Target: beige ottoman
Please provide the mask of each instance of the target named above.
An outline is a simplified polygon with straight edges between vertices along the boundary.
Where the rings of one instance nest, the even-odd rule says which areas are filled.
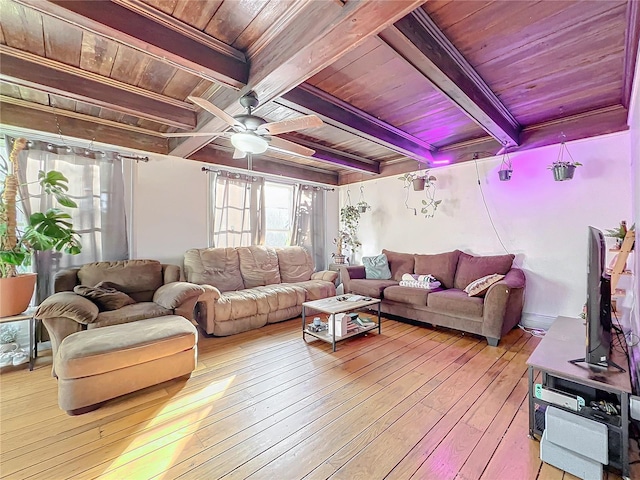
[[[55,360],[55,370],[58,377],[58,399],[60,408],[73,416],[97,409],[104,401],[181,376],[190,375],[195,368],[197,355],[197,329],[184,317],[173,315],[159,317],[78,332],[67,337],[61,342]]]

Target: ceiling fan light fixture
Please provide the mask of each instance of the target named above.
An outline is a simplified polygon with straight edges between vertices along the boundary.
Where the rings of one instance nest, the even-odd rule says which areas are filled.
[[[234,147],[246,153],[257,154],[264,153],[270,144],[263,138],[249,132],[239,132],[231,135],[231,142]]]

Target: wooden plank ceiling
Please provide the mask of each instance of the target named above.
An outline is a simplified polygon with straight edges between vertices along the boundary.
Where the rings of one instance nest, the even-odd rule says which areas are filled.
[[[459,162],[493,154],[506,144],[512,151],[560,142],[562,132],[569,140],[625,129],[640,28],[640,9],[634,0],[542,1],[389,1],[238,0],[106,0],[90,1],[0,0],[0,124],[45,132],[55,141],[61,135],[103,142],[119,147],[181,156],[242,169],[245,160],[233,160],[229,140],[205,136],[168,140],[161,133],[197,131],[214,132],[228,128],[224,122],[189,102],[188,96],[204,97],[233,116],[244,112],[237,100],[246,92],[254,90],[262,102],[254,113],[272,122],[314,113],[324,119],[324,126],[281,136],[316,150],[312,158],[270,151],[253,159],[256,170],[334,184],[358,181],[365,175],[384,175],[413,170],[436,160]]]

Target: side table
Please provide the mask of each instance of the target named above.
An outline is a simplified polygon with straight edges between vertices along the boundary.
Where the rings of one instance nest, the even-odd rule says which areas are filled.
[[[35,360],[37,357],[37,343],[35,340],[35,336],[36,320],[34,316],[37,307],[30,307],[24,312],[17,315],[4,317],[0,317],[0,324],[29,320],[29,370],[32,371],[34,366]]]

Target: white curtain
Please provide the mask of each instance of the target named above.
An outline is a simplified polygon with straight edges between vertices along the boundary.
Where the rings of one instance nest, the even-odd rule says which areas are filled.
[[[293,229],[291,237],[291,245],[303,246],[311,253],[316,270],[322,270],[326,268],[325,222],[325,190],[320,187],[305,185],[296,185],[293,198],[294,198],[292,211],[293,219]]]
[[[53,281],[56,273],[60,270],[96,261],[124,260],[129,258],[124,197],[124,184],[122,168],[122,162],[112,154],[103,154],[82,150],[56,146],[40,142],[31,142],[29,149],[21,152],[20,165],[21,198],[28,198],[30,202],[23,202],[24,214],[28,217],[32,212],[43,211],[55,206],[64,210],[71,214],[74,228],[80,235],[82,251],[79,255],[70,255],[60,252],[37,252],[34,262],[34,269],[38,274],[38,282],[35,301],[39,303],[53,292]],[[37,175],[40,170],[46,171],[55,170],[60,172],[69,180],[67,193],[79,206],[74,209],[67,209],[54,203],[51,197],[41,193]]]
[[[213,173],[211,178],[213,211],[209,245],[216,247],[234,247],[264,244],[265,234],[264,230],[265,220],[264,197],[264,178],[223,171],[221,172]]]

